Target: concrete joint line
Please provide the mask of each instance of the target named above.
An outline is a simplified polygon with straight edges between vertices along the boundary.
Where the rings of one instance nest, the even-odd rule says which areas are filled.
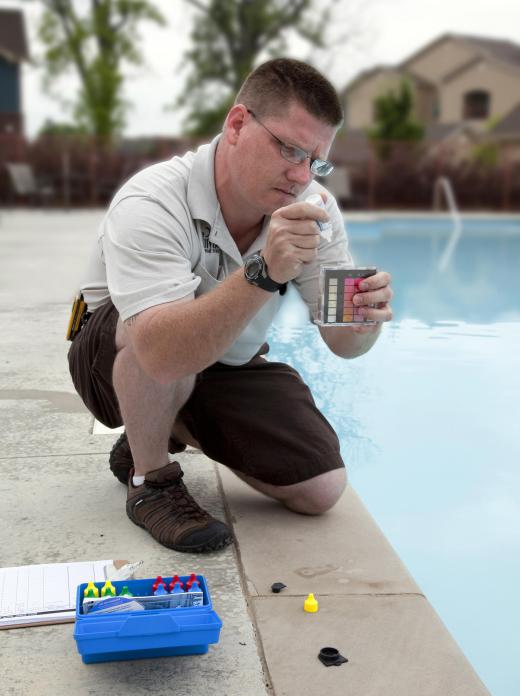
[[[247,589],[247,581],[245,574],[238,542],[235,536],[233,548],[239,573],[239,579],[247,610],[254,632],[257,650],[262,669],[265,686],[269,696],[275,696],[272,679],[269,671],[256,615],[250,599],[252,598]],[[218,489],[222,500],[227,523],[233,528],[231,511],[226,498],[222,481],[217,465],[213,463],[214,470],[216,475]]]

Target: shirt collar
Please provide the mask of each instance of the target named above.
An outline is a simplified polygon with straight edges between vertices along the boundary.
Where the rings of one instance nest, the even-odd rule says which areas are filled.
[[[220,211],[220,207],[217,196],[215,187],[214,164],[217,145],[220,138],[220,133],[210,142],[199,147],[195,155],[188,181],[187,190],[187,201],[193,219],[203,220],[213,227]]]
[[[216,192],[214,167],[216,151],[221,135],[220,133],[209,143],[199,147],[195,155],[188,181],[187,190],[187,201],[193,219],[202,221],[208,225],[210,229],[209,240],[218,246],[235,261],[238,265],[242,265],[242,257],[234,240],[229,231],[222,215]]]

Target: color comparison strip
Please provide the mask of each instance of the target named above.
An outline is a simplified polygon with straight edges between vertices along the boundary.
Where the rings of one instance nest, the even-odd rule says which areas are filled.
[[[323,316],[323,322],[329,324],[355,324],[367,321],[353,302],[353,297],[358,291],[359,282],[363,279],[376,273],[376,269],[343,269],[325,270],[325,298]]]

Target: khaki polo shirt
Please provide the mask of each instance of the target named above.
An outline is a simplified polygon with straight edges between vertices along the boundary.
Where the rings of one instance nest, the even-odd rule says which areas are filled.
[[[187,298],[195,298],[212,290],[242,265],[247,256],[262,249],[265,243],[270,218],[266,218],[260,234],[242,257],[222,216],[215,188],[214,161],[219,135],[212,142],[201,146],[197,151],[149,167],[134,175],[116,194],[102,222],[81,289],[90,311],[94,310],[111,298],[123,321],[152,306]],[[316,317],[319,287],[319,267],[322,262],[352,264],[342,216],[332,195],[327,192],[327,208],[333,227],[331,242],[321,241],[317,260],[304,266],[301,273],[293,282],[309,309],[311,319]],[[247,363],[261,346],[282,300],[278,292],[272,296],[219,360],[231,366]],[[313,181],[300,198],[325,190],[319,183]]]

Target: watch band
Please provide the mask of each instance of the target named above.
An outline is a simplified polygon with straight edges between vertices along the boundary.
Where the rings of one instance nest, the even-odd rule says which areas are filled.
[[[259,287],[260,287],[271,292],[275,292],[284,288],[285,288],[286,284],[280,284],[276,282],[269,277],[258,276],[260,277],[252,282]]]
[[[261,254],[253,254],[246,262],[244,269],[244,275],[247,281],[247,282],[270,292],[275,292],[279,291],[281,295],[285,294],[287,287],[287,283],[278,283],[269,277],[267,264],[264,258]],[[256,262],[258,265],[258,270],[254,275],[248,274],[248,265],[252,262]]]

